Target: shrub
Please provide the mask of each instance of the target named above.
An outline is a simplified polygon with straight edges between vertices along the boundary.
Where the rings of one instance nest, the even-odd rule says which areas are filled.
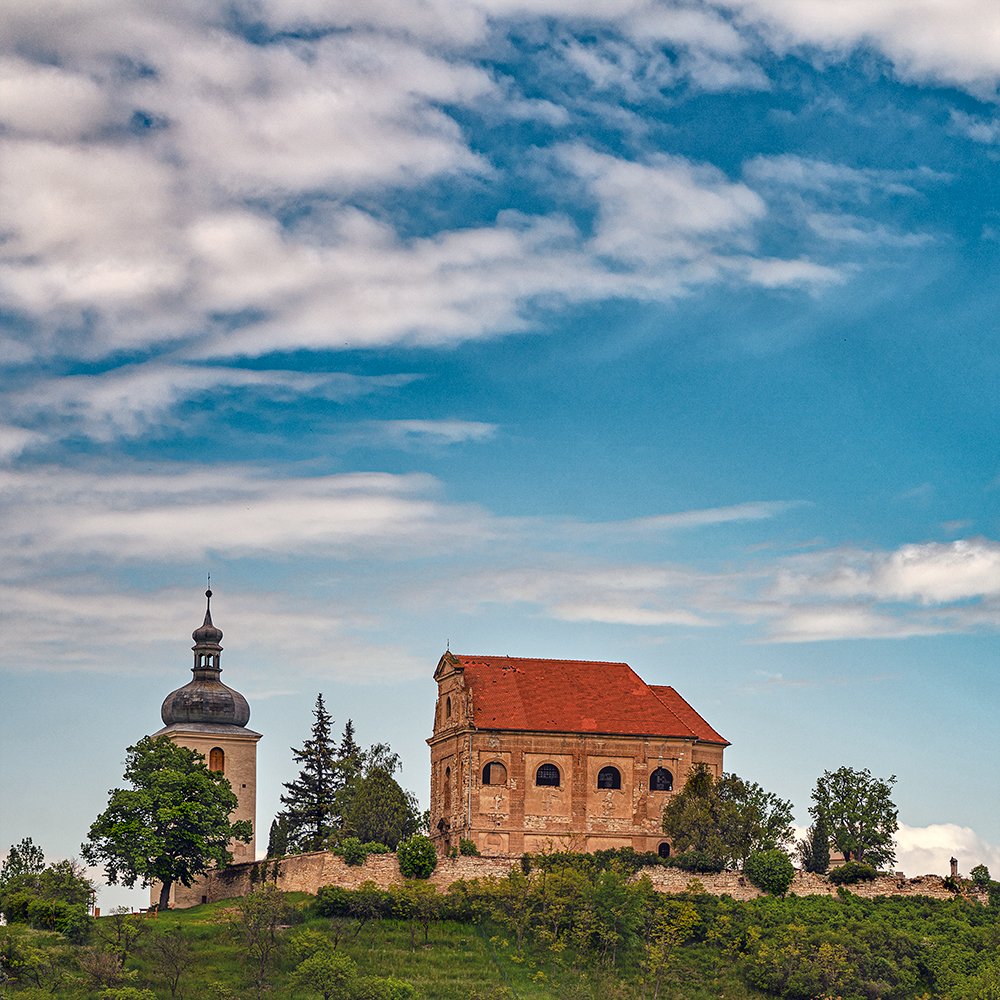
[[[481,853],[473,840],[462,838],[459,842],[459,853],[463,856],[480,856]]]
[[[368,854],[372,855],[382,855],[392,853],[391,848],[385,844],[377,842],[369,842],[364,844],[364,847]]]
[[[980,890],[988,890],[990,881],[991,881],[989,870],[986,865],[980,864],[972,868],[970,875],[972,881]]]
[[[400,844],[397,850],[397,855],[400,871],[405,877],[427,879],[437,866],[437,851],[432,841],[426,836],[417,834]]]
[[[794,878],[794,868],[788,856],[778,848],[751,854],[744,865],[744,873],[752,884],[771,895],[782,896],[786,893]]]
[[[723,860],[701,851],[693,850],[688,850],[665,860],[666,866],[675,867],[685,872],[700,873],[719,873],[725,870],[725,864]]]
[[[346,864],[350,866],[358,866],[363,865],[368,855],[368,851],[365,845],[356,837],[348,837],[341,842],[335,852],[342,857]]]
[[[315,914],[324,917],[344,917],[350,915],[352,895],[348,890],[340,886],[329,885],[318,888],[316,900],[313,906]]]
[[[412,1000],[416,992],[414,986],[409,982],[391,977],[383,978],[371,976],[357,978],[352,985],[351,994],[352,1000]]]
[[[849,861],[830,872],[828,878],[834,885],[847,885],[865,881],[872,881],[877,877],[878,873],[874,867],[862,862]]]

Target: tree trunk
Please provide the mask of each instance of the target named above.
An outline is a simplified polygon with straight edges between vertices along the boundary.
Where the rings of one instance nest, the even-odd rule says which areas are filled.
[[[158,910],[164,910],[168,909],[169,896],[172,885],[172,881],[166,881],[162,883],[158,905]]]

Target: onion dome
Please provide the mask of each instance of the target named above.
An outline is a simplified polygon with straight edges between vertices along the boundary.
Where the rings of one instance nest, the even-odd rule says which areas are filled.
[[[206,592],[207,605],[204,623],[192,633],[194,658],[193,679],[186,685],[168,695],[161,706],[161,718],[166,726],[179,723],[204,723],[245,727],[250,717],[250,709],[246,700],[241,694],[222,683],[219,678],[221,671],[220,661],[222,648],[220,642],[224,633],[212,623],[210,608],[211,590]]]

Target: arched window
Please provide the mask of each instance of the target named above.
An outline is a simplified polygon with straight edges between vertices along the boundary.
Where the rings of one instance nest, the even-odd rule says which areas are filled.
[[[560,784],[560,773],[558,768],[554,764],[547,763],[541,765],[536,772],[536,786],[549,786],[558,787]]]
[[[450,815],[451,809],[451,796],[450,767],[446,767],[444,777],[443,800],[443,811],[444,815]]]
[[[657,850],[658,856],[665,859],[670,857],[670,847],[669,843],[664,842],[659,845]]]
[[[485,765],[483,772],[483,777],[482,781],[483,785],[488,785],[507,786],[507,771],[505,765],[500,762],[492,762]]]
[[[449,696],[446,700],[446,704],[445,709],[446,718],[450,718],[452,713],[451,700]]]
[[[224,773],[225,757],[223,749],[216,747],[210,751],[208,764],[209,770],[220,773]]]
[[[649,787],[651,791],[673,791],[673,776],[670,771],[662,767],[658,767],[651,773]]]
[[[621,789],[621,773],[616,767],[608,766],[601,769],[598,775],[597,784],[598,789]]]

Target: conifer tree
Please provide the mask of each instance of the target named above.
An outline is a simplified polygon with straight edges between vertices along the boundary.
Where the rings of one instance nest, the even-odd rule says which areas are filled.
[[[337,780],[340,772],[335,749],[330,734],[332,719],[326,710],[321,692],[317,697],[311,738],[299,749],[292,748],[294,759],[301,767],[298,779],[284,784],[289,794],[281,796],[287,828],[287,851],[299,853],[320,850],[334,828],[333,808]]]
[[[808,829],[805,839],[798,844],[798,849],[804,870],[820,874],[826,874],[830,864],[830,836],[825,814],[819,810],[814,825]]]

